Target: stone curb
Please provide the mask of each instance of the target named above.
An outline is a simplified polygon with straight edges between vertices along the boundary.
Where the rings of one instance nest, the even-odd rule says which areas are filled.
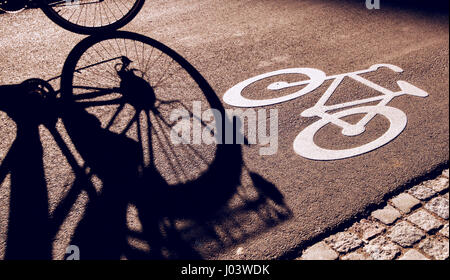
[[[307,248],[300,255],[297,260],[393,260],[445,260],[449,258],[449,168],[436,178],[422,182],[406,190],[388,201],[386,206],[372,212],[369,216],[354,223],[349,227],[342,231],[329,236]]]

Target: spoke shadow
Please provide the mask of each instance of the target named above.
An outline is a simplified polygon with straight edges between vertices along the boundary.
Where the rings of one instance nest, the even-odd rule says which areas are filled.
[[[76,98],[64,98],[64,82],[62,82],[62,96],[43,103],[19,94],[24,90],[20,86],[0,87],[0,93],[4,88],[12,89],[13,94],[3,95],[0,110],[5,111],[17,124],[17,135],[14,143],[0,167],[1,181],[9,173],[11,177],[10,210],[5,258],[49,259],[53,257],[52,250],[58,231],[73,231],[66,243],[79,246],[82,259],[200,259],[211,258],[291,218],[291,213],[277,187],[245,166],[242,156],[242,147],[238,144],[216,144],[212,158],[203,158],[201,152],[206,146],[173,145],[168,136],[159,130],[170,128],[176,123],[165,117],[161,106],[185,109],[191,119],[199,118],[179,99],[175,98],[170,100],[136,99],[136,92],[143,89],[136,78],[133,83],[122,83],[116,87],[104,88],[87,86],[79,87],[71,82],[72,89],[76,87],[89,91],[86,96],[94,100],[80,103]],[[40,125],[44,125],[69,164],[75,180],[50,215],[43,161],[42,145],[38,129]],[[136,108],[135,116],[128,115],[122,132],[113,131],[111,127],[122,114],[114,114],[108,125],[86,107],[105,107],[113,104],[97,99],[102,91],[106,94],[118,91],[122,96],[115,105],[119,109],[131,105]],[[201,91],[208,99],[210,106],[225,116],[225,111],[212,88],[196,69],[177,53],[158,42],[150,41],[174,60],[194,79]],[[166,159],[167,165],[181,179],[185,177],[183,170],[193,169],[198,164],[208,165],[194,178],[170,183],[157,162]],[[67,65],[74,64],[70,60],[80,56],[87,46],[102,42],[105,37],[87,37],[80,43],[69,56]],[[84,160],[81,165],[55,125],[58,118],[62,120],[65,129],[77,153]],[[87,193],[89,200],[82,214],[73,211],[73,207],[82,192]],[[126,132],[137,125],[138,137],[134,139]],[[65,223],[69,216],[80,215],[78,223]],[[143,146],[149,147],[149,163],[145,164]],[[224,127],[232,121],[225,117],[218,124]],[[93,177],[101,181],[101,189],[94,185]],[[191,156],[191,163],[186,164],[181,157]],[[140,121],[147,122],[147,131],[141,129]],[[63,71],[64,76],[71,67],[65,67]],[[118,74],[126,68],[117,69]],[[209,125],[199,120],[200,125]],[[234,120],[236,126],[241,125]]]

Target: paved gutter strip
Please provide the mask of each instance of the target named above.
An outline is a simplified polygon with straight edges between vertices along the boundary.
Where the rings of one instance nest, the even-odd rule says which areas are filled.
[[[345,229],[321,240],[305,249],[296,259],[301,260],[319,259],[324,260],[394,260],[447,260],[449,256],[449,223],[448,219],[449,207],[449,169],[445,169],[438,177],[417,184],[388,200],[387,205],[373,211],[368,217],[358,220]]]

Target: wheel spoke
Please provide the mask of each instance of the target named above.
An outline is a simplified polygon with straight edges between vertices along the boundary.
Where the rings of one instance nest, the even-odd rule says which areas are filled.
[[[99,31],[104,28],[117,29],[124,25],[134,17],[142,7],[144,0],[124,0],[110,0],[106,1],[92,0],[86,1],[68,2],[64,0],[54,2],[50,1],[43,6],[50,18],[63,27],[75,32],[86,34],[91,34]]]
[[[107,129],[109,130],[114,123],[116,119],[121,112],[125,106],[125,104],[123,103],[121,104],[120,104],[113,116],[110,120],[106,126],[106,130]]]
[[[119,105],[125,102],[123,98],[116,98],[116,99],[101,101],[95,101],[81,102],[77,103],[80,104],[82,108],[97,107],[111,105]]]

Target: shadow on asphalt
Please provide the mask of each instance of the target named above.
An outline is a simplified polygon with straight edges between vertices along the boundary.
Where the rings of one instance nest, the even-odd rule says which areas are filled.
[[[291,213],[276,186],[245,167],[242,157],[242,146],[237,144],[216,145],[215,152],[206,169],[200,171],[197,177],[175,183],[169,183],[154,163],[156,156],[151,152],[149,164],[143,165],[142,139],[134,139],[106,128],[95,114],[89,112],[84,104],[75,102],[73,98],[61,98],[40,79],[27,84],[0,87],[1,97],[0,107],[17,125],[16,139],[0,167],[0,186],[7,174],[11,174],[10,212],[9,217],[5,259],[51,259],[53,242],[58,232],[68,230],[62,226],[82,192],[87,193],[89,199],[80,222],[76,226],[70,244],[79,246],[82,259],[118,259],[124,257],[131,259],[201,259],[211,257],[229,247],[234,246],[291,218]],[[44,172],[43,147],[39,133],[41,124],[47,128],[70,166],[75,179],[69,190],[59,202],[55,210],[50,215],[47,185]],[[175,52],[158,42],[148,39],[164,53],[172,57],[196,82],[212,108],[224,114],[224,108],[209,84],[193,66]],[[145,88],[144,79],[128,69],[126,60],[122,59],[121,69],[115,68],[118,76],[127,72],[128,78],[121,77],[121,105],[141,106],[127,97]],[[88,37],[77,45],[69,56],[66,65],[76,65],[76,61],[88,47],[103,41],[106,37]],[[61,118],[72,143],[85,164],[80,166],[56,126],[57,118]],[[137,219],[142,226],[139,230],[129,226],[127,218],[130,205],[138,211]],[[138,109],[156,116],[155,97],[146,99],[149,103]],[[158,129],[154,119],[149,119],[149,149],[156,140],[150,136],[152,128]],[[101,181],[101,190],[97,190],[93,182],[93,175]],[[121,37],[132,39],[138,36],[123,32]],[[143,248],[132,244],[130,239],[147,245]],[[177,154],[170,161],[176,165],[177,158],[184,155]],[[67,72],[70,67],[65,67],[62,76],[75,74]],[[223,118],[223,127],[231,120]],[[109,105],[99,100],[99,107]],[[171,143],[166,141],[166,147],[170,150]],[[99,88],[89,94],[98,94]],[[131,127],[131,119],[125,127]],[[133,87],[140,82],[142,87]],[[114,35],[106,35],[114,40]],[[243,178],[249,179],[243,184]]]

